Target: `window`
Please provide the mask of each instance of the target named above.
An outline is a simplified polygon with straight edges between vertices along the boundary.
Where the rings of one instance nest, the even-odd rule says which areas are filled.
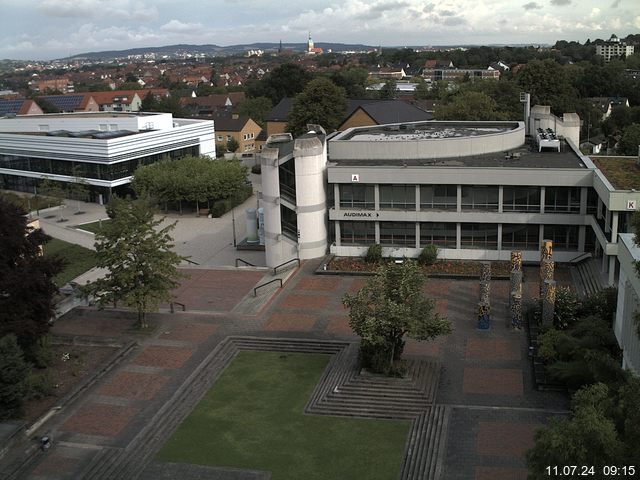
[[[539,246],[539,225],[517,224],[503,224],[502,231],[502,249],[505,250],[513,249],[528,250],[538,250]]]
[[[422,185],[420,188],[420,209],[457,210],[457,185]]]
[[[580,187],[546,187],[545,192],[545,213],[579,213],[580,209]]]
[[[462,210],[498,211],[498,186],[462,186]]]
[[[514,186],[505,186],[503,189],[503,211],[508,212],[540,212],[540,187]]]
[[[369,245],[375,243],[375,222],[361,222],[341,221],[340,225],[341,245]]]
[[[456,248],[456,223],[425,222],[420,224],[420,246],[423,247],[432,244],[442,248]]]
[[[228,142],[229,141],[233,138],[232,137],[231,135],[227,135],[226,137]]]
[[[284,206],[280,204],[281,220],[281,229],[283,234],[289,238],[294,239],[297,243],[298,239],[297,216],[295,212]]]
[[[461,223],[461,248],[468,249],[497,250],[497,241],[498,237],[497,232],[497,224],[487,224]]]
[[[553,241],[553,246],[554,250],[565,251],[578,251],[578,226],[572,225],[544,225],[544,237]]]
[[[342,184],[339,186],[340,196],[340,208],[369,209],[371,210],[375,208],[374,195],[374,185]]]
[[[285,198],[294,203],[296,202],[296,193],[295,170],[295,159],[290,159],[279,166],[280,193],[283,198]]]
[[[217,141],[218,141],[222,142],[223,140],[223,136],[219,135],[217,137]]]
[[[392,209],[415,210],[415,185],[380,185],[379,189],[380,193],[380,209]]]
[[[416,248],[415,223],[403,222],[380,222],[380,244],[385,245]]]
[[[599,198],[597,193],[594,188],[588,188],[587,199],[587,214],[596,215],[597,211],[598,200]]]

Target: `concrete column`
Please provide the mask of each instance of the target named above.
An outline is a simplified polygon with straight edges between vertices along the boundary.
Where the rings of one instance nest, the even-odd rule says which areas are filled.
[[[497,250],[500,251],[502,250],[502,232],[503,226],[500,222],[498,225],[497,242]]]
[[[380,226],[378,221],[376,221],[375,224],[375,242],[376,244],[380,244]]]
[[[460,250],[461,248],[461,225],[462,224],[458,223],[456,225],[456,249]]]
[[[334,222],[335,226],[335,242],[337,247],[341,247],[341,232],[340,221],[336,221]]]
[[[457,185],[457,212],[461,212],[462,210],[462,185]]]
[[[616,259],[617,259],[616,255],[611,255],[609,259],[608,285],[609,286],[615,286],[615,281]]]
[[[500,184],[498,194],[499,192],[498,201],[498,213],[503,213],[503,203],[504,195],[503,186],[501,185]],[[499,237],[498,244],[500,244],[500,235]],[[500,230],[500,225],[499,228]]]
[[[544,236],[544,225],[541,224],[539,227],[539,249],[542,245],[542,243],[545,237]]]
[[[607,268],[608,262],[607,264],[608,258],[608,254],[607,256],[604,252],[604,247],[603,249],[603,253],[601,263],[601,273],[605,273],[607,272]]]
[[[415,230],[416,242],[415,247],[419,249],[420,247],[420,222],[416,222],[415,225]]]
[[[546,190],[545,186],[542,186],[540,190],[540,212],[541,214],[545,213],[545,194]],[[541,235],[541,239],[542,241],[542,237]]]
[[[581,187],[580,194],[580,215],[586,215],[587,213],[587,207],[588,191],[588,187]]]
[[[375,211],[380,210],[380,197],[379,184],[375,184],[374,187],[374,207]]]
[[[604,205],[600,198],[598,196],[597,203],[597,211],[596,215],[597,219],[603,218],[602,217],[602,213],[603,205]]]
[[[611,238],[611,243],[617,243],[618,228],[619,212],[615,211],[612,214]]]
[[[578,239],[578,249],[580,252],[584,252],[585,250],[586,234],[586,226],[582,225],[583,226],[579,226]]]
[[[334,203],[335,203],[334,207],[336,211],[340,211],[340,185],[338,184],[334,184]]]
[[[420,185],[416,185],[415,188],[415,209],[418,213],[420,210]]]

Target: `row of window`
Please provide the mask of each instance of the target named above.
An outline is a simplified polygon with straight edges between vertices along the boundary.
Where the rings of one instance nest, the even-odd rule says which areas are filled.
[[[199,147],[194,146],[142,157],[136,159],[114,163],[94,163],[31,157],[27,157],[8,155],[0,155],[0,168],[29,171],[44,174],[49,174],[71,176],[93,179],[107,180],[111,181],[131,176],[138,166],[151,164],[164,159],[172,159],[199,154]]]
[[[498,224],[461,223],[461,248],[472,249],[497,250],[498,246]],[[523,224],[502,224],[502,249],[538,250],[539,246],[540,225]],[[455,223],[424,222],[419,224],[420,247],[432,244],[442,248],[456,248],[457,227]],[[380,245],[416,248],[416,224],[412,222],[379,222],[380,234]],[[340,221],[340,233],[341,245],[370,245],[376,243],[375,232],[375,222],[358,222]],[[566,225],[544,225],[544,238],[553,240],[555,249],[562,250],[578,250],[578,227]]]
[[[508,212],[539,212],[541,205],[541,188],[533,186],[503,186],[502,210]],[[458,196],[456,185],[420,185],[420,210],[457,210]],[[499,186],[472,186],[462,185],[461,190],[461,209],[466,210],[499,211]],[[554,213],[580,213],[580,187],[546,187],[544,204],[545,212]],[[379,209],[416,210],[416,185],[379,185]],[[340,208],[375,209],[374,185],[340,184]],[[597,205],[597,195],[590,195],[588,205],[593,206]]]

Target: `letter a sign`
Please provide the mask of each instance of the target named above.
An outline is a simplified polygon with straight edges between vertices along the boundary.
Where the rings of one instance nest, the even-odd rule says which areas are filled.
[[[359,174],[352,174],[351,177],[351,181],[354,182],[359,182]]]

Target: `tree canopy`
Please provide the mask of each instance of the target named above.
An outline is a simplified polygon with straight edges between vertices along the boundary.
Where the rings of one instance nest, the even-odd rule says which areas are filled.
[[[335,85],[332,81],[326,78],[318,78],[308,83],[303,92],[296,96],[290,116],[287,124],[286,131],[290,132],[295,136],[305,133],[307,124],[318,124],[324,127],[328,133],[338,128],[343,119],[347,106],[346,95],[344,89]]]
[[[104,223],[102,228],[96,235],[96,266],[107,269],[106,275],[86,287],[85,292],[96,296],[100,305],[104,305],[120,301],[137,310],[140,327],[146,327],[146,313],[156,311],[161,302],[169,302],[172,298],[171,291],[178,286],[179,273],[176,266],[184,259],[172,251],[173,240],[170,234],[176,223],[161,228],[164,219],[155,219],[151,205],[147,199],[127,200],[114,196],[107,206],[107,213],[112,221]]]
[[[420,266],[412,260],[406,260],[401,264],[385,264],[381,266],[375,276],[371,278],[361,290],[354,294],[344,294],[343,303],[349,310],[350,325],[354,332],[361,337],[361,358],[366,366],[375,371],[388,373],[394,371],[394,365],[401,357],[404,346],[404,336],[419,340],[429,340],[451,332],[451,326],[448,320],[435,311],[435,301],[425,297],[422,290],[426,277]]]
[[[266,97],[270,98],[274,105],[286,97],[293,97],[298,93],[302,92],[308,82],[312,79],[312,75],[306,71],[299,65],[292,63],[285,63],[276,68],[265,76],[259,81],[248,82],[246,90],[249,97]]]
[[[246,167],[236,160],[212,160],[207,157],[199,157],[190,156],[179,159],[173,160],[164,160],[150,165],[138,167],[134,173],[132,187],[139,196],[150,196],[162,203],[187,201],[198,202],[209,202],[230,197],[239,192],[245,183],[247,172]]]
[[[628,126],[623,130],[621,138],[618,145],[618,152],[623,155],[638,155],[640,150],[640,123],[636,123]]]
[[[40,254],[41,246],[50,239],[42,230],[30,228],[24,212],[17,206],[0,197],[0,337],[12,333],[16,335],[21,345],[26,348],[34,345],[40,337],[48,331],[49,326],[48,322],[54,313],[54,296],[58,291],[53,279],[62,269],[62,262],[59,258],[45,257]]]

